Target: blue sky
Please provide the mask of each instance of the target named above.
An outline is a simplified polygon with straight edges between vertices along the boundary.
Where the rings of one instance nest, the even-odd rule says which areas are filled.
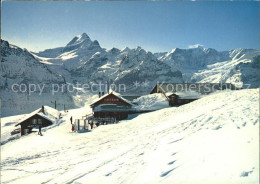
[[[218,50],[228,50],[236,48],[252,48],[259,49],[259,2],[199,2],[159,1],[155,2],[149,1],[136,2],[132,1],[120,2],[121,1],[99,2],[70,2],[66,1],[62,2],[11,2],[3,1],[2,6],[1,37],[11,43],[33,51],[37,51],[66,45],[74,36],[84,32],[88,34],[92,40],[98,40],[101,46],[109,49],[113,47],[122,48],[127,46],[131,48],[139,46],[145,49],[153,52],[164,51],[169,51],[176,47],[181,48],[187,48],[191,45],[200,44],[208,48],[214,48]]]

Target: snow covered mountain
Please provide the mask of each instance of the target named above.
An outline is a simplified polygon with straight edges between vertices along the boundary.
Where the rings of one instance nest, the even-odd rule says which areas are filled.
[[[222,184],[233,183],[254,184],[259,182],[259,89],[244,89],[236,91],[224,92],[213,94],[180,107],[171,107],[148,113],[133,116],[117,124],[103,125],[86,132],[71,133],[70,117],[80,118],[92,109],[84,108],[72,110],[67,113],[61,112],[63,118],[53,125],[42,129],[43,136],[38,136],[36,132],[8,142],[1,146],[1,184],[16,183],[44,183],[48,184],[61,183],[95,184],[99,183],[116,184],[140,183],[163,184]],[[24,117],[15,116],[1,119],[1,132],[5,135],[12,130],[14,124]]]
[[[127,47],[121,50],[114,48],[107,50],[100,47],[98,41],[92,41],[86,33],[75,37],[64,47],[49,49],[38,53],[34,53],[40,60],[44,60],[43,62],[49,64],[51,69],[52,69],[66,77],[66,80],[73,83],[80,82],[80,83],[87,82],[106,82],[107,80],[111,80],[116,84],[125,84],[128,89],[128,93],[147,93],[157,82],[183,82],[181,72],[173,68],[169,68],[167,64],[161,62],[150,52],[138,47],[134,49],[130,49]],[[142,83],[146,83],[146,88],[134,88],[134,82],[137,82]]]
[[[260,51],[251,49],[237,49],[229,51],[220,51],[210,48],[204,48],[200,46],[188,49],[182,49],[176,48],[169,52],[159,53],[153,53],[144,50],[140,47],[133,49],[126,48],[121,50],[114,48],[110,50],[103,49],[96,40],[92,41],[86,33],[83,34],[75,37],[64,47],[49,49],[35,54],[50,63],[57,64],[52,66],[56,71],[61,71],[60,74],[73,81],[102,81],[103,78],[111,79],[116,83],[126,83],[131,92],[135,89],[132,85],[134,81],[142,82],[147,81],[150,83],[149,87],[153,86],[157,81],[174,82],[210,82],[214,83],[223,82],[233,83],[238,87],[248,87],[254,88],[259,86],[259,59]],[[58,70],[57,69],[56,65],[59,65]]]
[[[108,81],[116,86],[118,92],[127,95],[141,95],[149,93],[157,82],[179,83],[186,82],[230,82],[238,86],[248,87],[245,85],[249,83],[251,88],[259,87],[259,68],[260,50],[240,49],[219,52],[213,49],[207,49],[200,47],[189,49],[174,49],[170,52],[166,53],[152,53],[139,47],[133,49],[127,48],[121,49],[113,48],[109,50],[101,48],[97,40],[92,41],[90,37],[84,32],[82,35],[76,36],[67,44],[63,47],[49,49],[36,53],[31,52],[12,45],[5,41],[2,41],[2,58],[1,62],[2,70],[1,78],[2,84],[2,115],[12,115],[22,113],[28,113],[33,109],[37,108],[43,104],[53,106],[50,101],[56,100],[69,107],[84,106],[98,92],[85,91],[82,86],[74,87],[77,83],[90,85],[99,83],[106,84]],[[24,83],[28,86],[29,83],[42,84],[48,84],[41,96],[37,95],[37,91],[31,95],[24,93],[10,93],[11,87],[15,83]],[[55,84],[72,85],[76,91],[68,93],[68,91],[56,93],[56,97],[52,97],[50,85]],[[118,88],[121,83],[124,86],[119,90]],[[30,101],[30,106],[26,105]],[[106,90],[105,86],[102,90]]]
[[[32,110],[40,107],[45,104],[52,106],[51,101],[57,101],[57,103],[65,104],[66,107],[69,108],[75,107],[72,97],[65,91],[63,92],[58,92],[52,95],[52,85],[54,84],[61,85],[66,84],[64,77],[51,71],[46,65],[41,63],[31,54],[26,49],[22,49],[13,45],[9,44],[7,41],[1,40],[1,116],[8,116],[18,114],[31,112]],[[63,104],[62,106],[58,106],[60,110],[63,108]]]
[[[171,67],[179,69],[182,72],[184,80],[187,82],[208,83],[215,83],[224,82],[231,83],[239,87],[245,87],[249,84],[251,88],[259,87],[259,82],[260,78],[259,74],[260,56],[260,51],[251,49],[237,49],[229,51],[223,51],[219,52],[212,48],[207,49],[199,46],[200,47],[189,49],[174,49],[170,52],[166,53],[157,53],[156,55],[159,60],[171,66]]]
[[[63,68],[70,71],[75,69],[97,52],[101,52],[103,50],[100,46],[97,40],[92,41],[86,33],[82,33],[84,34],[75,37],[64,47],[60,47],[52,49],[48,49],[44,51],[37,53],[35,53],[37,56],[47,58],[47,61],[51,63],[56,64],[62,65]]]

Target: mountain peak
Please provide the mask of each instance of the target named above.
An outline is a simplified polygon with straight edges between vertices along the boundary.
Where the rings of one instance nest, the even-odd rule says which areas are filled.
[[[200,44],[197,44],[193,45],[189,45],[188,48],[191,49],[203,49],[204,47],[205,46]]]
[[[74,37],[66,46],[78,45],[79,44],[85,42],[92,42],[90,38],[86,33],[81,33],[83,34]]]
[[[121,52],[126,52],[130,51],[130,48],[128,47],[124,47],[126,48],[121,49]]]
[[[81,33],[83,34],[76,36],[80,39],[90,39],[90,38],[86,33]]]
[[[139,51],[142,50],[141,46],[137,46],[135,50]]]

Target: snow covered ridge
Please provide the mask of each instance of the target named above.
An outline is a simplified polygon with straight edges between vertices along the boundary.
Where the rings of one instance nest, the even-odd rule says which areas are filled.
[[[1,183],[60,183],[111,183],[115,184],[120,183],[157,183],[214,184],[239,183],[248,184],[259,183],[259,89],[247,89],[213,94],[178,108],[174,107],[140,115],[121,122],[117,124],[101,126],[88,133],[72,134],[70,128],[69,116],[79,116],[85,114],[87,109],[80,109],[70,110],[68,114],[62,118],[66,121],[58,126],[49,129],[40,136],[32,134],[6,144],[1,147],[2,154],[1,161]],[[2,118],[2,133],[8,125],[9,118]]]

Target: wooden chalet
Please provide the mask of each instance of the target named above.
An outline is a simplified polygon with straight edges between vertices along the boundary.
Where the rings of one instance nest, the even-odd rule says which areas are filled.
[[[189,103],[202,97],[206,95],[217,91],[229,89],[230,90],[236,90],[237,88],[233,85],[230,83],[160,83],[155,85],[155,86],[150,93],[150,94],[157,93],[161,93],[168,99],[169,103],[170,106],[181,105]]]
[[[93,111],[93,114],[94,118],[114,118],[117,120],[121,120],[127,118],[129,113],[131,112],[132,106],[133,104],[129,101],[119,95],[115,94],[112,92],[102,97],[95,102],[90,105]]]
[[[179,105],[183,105],[191,102],[200,98],[200,97],[195,95],[193,96],[180,95],[174,94],[170,94],[172,95],[166,96],[168,97],[169,105],[172,106]]]
[[[42,108],[36,110],[28,115],[18,122],[15,126],[21,126],[20,131],[21,132],[21,136],[27,134],[31,133],[33,128],[44,127],[46,127],[53,124],[55,119],[53,115],[51,115],[47,112],[46,111],[44,106],[42,106]],[[51,109],[53,108],[47,107]],[[54,110],[56,111],[55,108]],[[56,118],[57,120],[57,117]]]

